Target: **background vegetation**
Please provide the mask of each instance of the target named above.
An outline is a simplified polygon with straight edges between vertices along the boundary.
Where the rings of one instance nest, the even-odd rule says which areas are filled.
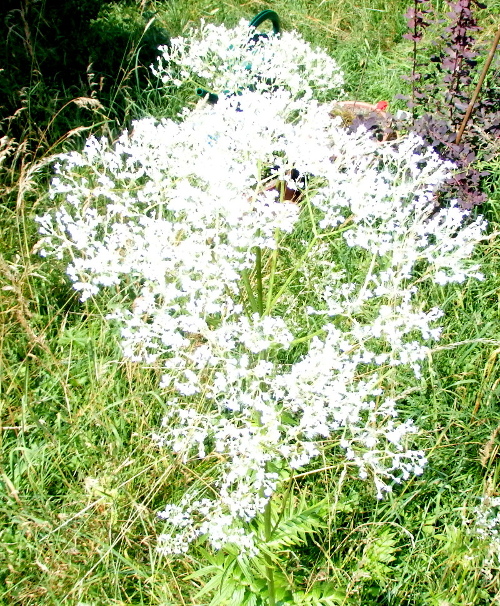
[[[180,561],[169,562],[156,555],[156,537],[162,530],[155,513],[184,489],[183,469],[172,468],[168,453],[156,450],[149,437],[161,421],[164,409],[156,368],[145,370],[122,360],[115,335],[106,321],[99,300],[80,304],[64,276],[64,265],[38,257],[33,249],[38,238],[33,218],[47,208],[46,188],[50,173],[50,157],[53,152],[78,148],[89,133],[112,136],[142,115],[175,116],[181,105],[197,101],[191,90],[180,96],[158,86],[147,70],[157,46],[203,19],[231,25],[268,7],[278,11],[285,29],[295,28],[314,44],[326,47],[344,68],[349,97],[371,102],[387,99],[392,110],[405,107],[393,97],[410,90],[402,75],[411,73],[412,43],[404,39],[406,0],[349,0],[345,2],[296,0],[225,2],[210,0],[151,2],[5,0],[0,7],[0,227],[0,450],[0,603],[7,605],[185,605],[209,603],[209,595],[194,601],[202,580],[185,578],[208,562],[201,550]],[[477,250],[486,280],[446,288],[430,287],[422,296],[445,311],[445,336],[430,356],[420,385],[409,388],[399,407],[423,429],[418,441],[430,462],[423,476],[409,482],[379,503],[366,485],[350,480],[340,484],[335,469],[297,480],[301,492],[309,502],[327,495],[335,504],[325,526],[299,548],[290,549],[288,575],[309,594],[316,580],[330,579],[341,596],[334,603],[350,605],[486,605],[500,602],[499,559],[486,566],[487,547],[470,535],[463,519],[471,519],[481,496],[498,496],[500,432],[500,244],[495,234],[500,226],[500,154],[488,160],[489,175],[484,179],[489,201],[479,209],[490,221],[491,238]],[[477,37],[486,49],[498,26],[499,2],[494,0],[478,12],[482,28]],[[437,36],[431,27],[425,34],[424,46]],[[436,10],[446,9],[438,0]]]

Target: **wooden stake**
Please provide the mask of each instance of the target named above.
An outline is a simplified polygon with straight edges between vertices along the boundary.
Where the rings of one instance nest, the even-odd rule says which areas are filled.
[[[500,41],[500,28],[499,28],[482,71],[481,75],[462,122],[454,143],[459,144],[464,131],[471,114],[486,75],[491,63],[497,47]]]

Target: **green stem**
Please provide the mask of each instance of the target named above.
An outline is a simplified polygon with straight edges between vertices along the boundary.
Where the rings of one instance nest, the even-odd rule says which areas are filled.
[[[263,296],[262,269],[262,252],[260,247],[256,247],[256,266],[257,296],[257,312],[262,316],[264,312]],[[269,554],[265,554],[265,560],[269,599],[268,598],[269,606],[275,606],[276,602],[274,576],[274,572],[272,560]],[[264,529],[266,542],[270,541],[272,534],[272,521],[271,517],[272,511],[272,504],[270,498],[266,505],[264,513]]]
[[[260,247],[256,247],[256,269],[257,291],[257,310],[260,316],[262,316],[264,312],[263,299],[263,294],[262,271],[262,251]]]
[[[323,328],[314,332],[299,338],[293,340],[290,345],[289,347],[291,348],[298,344],[312,340],[314,337],[325,333],[327,331]]]
[[[262,252],[259,246],[256,251],[256,269],[258,310],[261,317],[264,313],[263,296],[262,271]],[[276,602],[273,564],[270,556],[267,553],[265,556],[267,583],[268,581],[269,606],[275,606]],[[265,538],[266,542],[270,541],[272,534],[272,504],[271,499],[268,499],[264,513],[264,524]]]
[[[277,248],[272,252],[270,274],[266,305],[265,312],[266,316],[270,314],[272,307],[272,296],[276,269],[278,254]]]
[[[266,572],[268,584],[269,602],[269,606],[275,606],[276,600],[273,564],[271,558],[268,554],[265,554]],[[264,513],[264,529],[266,542],[270,541],[272,534],[272,525],[271,516],[272,508],[271,499],[267,503]]]
[[[372,257],[369,269],[366,276],[363,286],[360,291],[357,298],[358,301],[361,301],[362,297],[365,293],[368,287],[368,285],[372,277],[373,268],[374,268],[376,262],[377,256],[375,253]]]
[[[249,301],[251,309],[254,313],[259,311],[258,307],[258,303],[253,294],[248,273],[246,269],[242,271],[242,278],[243,282]]]

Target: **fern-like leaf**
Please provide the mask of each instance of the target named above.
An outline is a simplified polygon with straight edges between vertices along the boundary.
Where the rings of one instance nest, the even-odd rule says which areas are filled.
[[[304,496],[298,501],[294,501],[290,500],[282,509],[274,523],[274,528],[270,540],[264,541],[260,547],[267,554],[272,555],[284,549],[307,542],[308,536],[327,526],[326,520],[327,510],[327,506],[325,500],[312,505],[308,505]]]

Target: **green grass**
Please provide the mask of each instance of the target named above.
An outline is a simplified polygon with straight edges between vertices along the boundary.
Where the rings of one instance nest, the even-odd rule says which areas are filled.
[[[194,601],[201,582],[185,578],[205,563],[201,551],[171,563],[156,553],[156,538],[163,528],[156,516],[161,507],[181,494],[190,476],[152,443],[150,436],[160,425],[165,405],[158,387],[159,368],[144,369],[121,358],[117,336],[105,319],[104,301],[80,304],[64,275],[64,264],[41,258],[32,252],[37,236],[34,218],[48,204],[44,194],[50,170],[43,163],[50,151],[78,147],[86,133],[65,137],[79,119],[62,112],[55,123],[42,125],[37,164],[23,152],[23,139],[11,143],[18,160],[10,170],[5,162],[1,176],[0,319],[0,604],[26,606],[97,606],[120,605],[177,606],[209,603]],[[289,570],[305,590],[321,579],[329,579],[346,594],[345,604],[405,606],[486,606],[500,601],[499,571],[493,567],[490,580],[481,575],[482,547],[474,542],[462,524],[482,495],[498,495],[500,400],[500,242],[493,236],[476,251],[486,279],[448,288],[428,287],[421,295],[429,306],[438,305],[446,311],[444,336],[428,360],[420,385],[408,382],[409,394],[400,403],[402,414],[415,419],[422,430],[414,443],[426,451],[430,463],[423,476],[407,483],[379,503],[365,485],[349,478],[341,484],[337,468],[297,480],[298,491],[315,499],[327,496],[338,505],[332,510],[328,528],[297,550]],[[284,28],[297,28],[311,43],[327,47],[345,69],[349,97],[375,102],[405,91],[401,76],[409,66],[410,44],[402,40],[406,3],[399,0],[329,1],[223,2],[200,0],[189,2],[152,3],[160,23],[174,36],[203,19],[231,24],[271,7],[282,16]],[[125,116],[175,115],[184,101],[149,88],[138,97],[130,93]],[[485,209],[492,233],[500,228],[499,162],[491,175],[491,199]],[[78,110],[98,133],[120,128],[107,120],[113,112]],[[69,98],[61,91],[61,100],[52,98],[54,116]],[[494,6],[484,20],[491,25]]]

